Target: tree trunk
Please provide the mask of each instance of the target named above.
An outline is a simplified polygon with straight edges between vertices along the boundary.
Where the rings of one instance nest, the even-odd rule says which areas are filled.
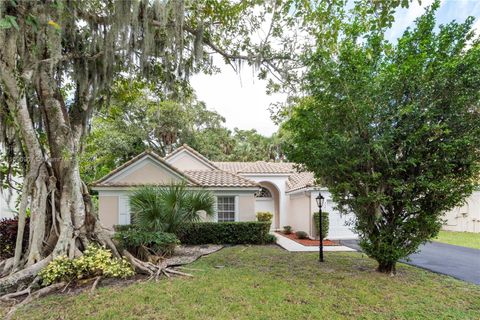
[[[378,262],[378,264],[377,271],[383,273],[389,274],[392,275],[396,274],[396,262]]]
[[[15,49],[6,53],[0,61],[0,79],[5,89],[7,105],[18,129],[21,133],[22,143],[28,155],[28,173],[25,178],[19,215],[19,228],[17,238],[17,245],[13,260],[2,265],[1,275],[10,274],[0,279],[0,294],[12,291],[20,287],[27,281],[32,280],[45,265],[57,256],[64,255],[72,258],[80,255],[84,248],[92,241],[109,247],[116,256],[120,256],[112,241],[110,232],[102,228],[91,211],[88,190],[82,182],[80,177],[78,157],[81,149],[81,144],[87,122],[81,112],[75,120],[70,117],[58,90],[58,86],[51,75],[48,66],[40,67],[36,75],[34,85],[42,112],[48,140],[42,145],[37,135],[27,104],[25,91],[29,86],[28,70],[20,77],[15,71]],[[30,231],[28,248],[22,248],[22,244],[27,206],[30,208]],[[14,43],[17,39],[13,35],[6,39],[10,48],[15,47]],[[84,110],[87,114],[90,110]]]

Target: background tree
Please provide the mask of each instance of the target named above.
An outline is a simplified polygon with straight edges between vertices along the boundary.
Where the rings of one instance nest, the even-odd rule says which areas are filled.
[[[439,7],[437,2],[416,20],[413,30],[407,29],[394,45],[384,39],[384,27],[365,33],[353,17],[333,50],[320,45],[314,54],[305,59],[308,66],[307,90],[310,96],[293,109],[289,120],[284,125],[291,143],[286,147],[288,157],[314,172],[321,183],[327,186],[343,213],[352,212],[356,217],[355,228],[360,238],[360,245],[367,254],[378,261],[378,270],[387,273],[395,272],[395,262],[417,251],[420,245],[436,235],[441,227],[442,214],[460,203],[477,186],[480,169],[480,90],[480,41],[472,30],[473,17],[462,23],[454,22],[441,26],[436,33],[435,9]]]
[[[184,92],[182,97],[171,95],[165,96],[156,92],[143,81],[134,82],[123,80],[117,82],[110,97],[108,104],[95,112],[91,123],[91,132],[86,138],[85,148],[80,161],[80,170],[83,181],[89,183],[100,178],[118,166],[147,149],[152,150],[161,156],[165,156],[183,144],[186,143],[213,161],[235,161],[280,160],[283,156],[280,146],[282,140],[276,135],[266,137],[253,130],[242,130],[236,129],[232,131],[226,128],[224,118],[216,112],[207,109],[206,105],[195,98],[193,91],[188,85],[182,86],[190,91],[188,97]]]

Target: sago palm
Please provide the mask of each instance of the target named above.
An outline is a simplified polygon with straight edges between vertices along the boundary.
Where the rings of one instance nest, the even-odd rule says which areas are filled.
[[[130,204],[133,224],[145,230],[169,232],[176,233],[183,224],[200,220],[200,212],[204,212],[209,216],[214,214],[215,199],[212,193],[206,190],[190,190],[183,184],[175,184],[168,186],[147,186],[136,189],[130,198]]]

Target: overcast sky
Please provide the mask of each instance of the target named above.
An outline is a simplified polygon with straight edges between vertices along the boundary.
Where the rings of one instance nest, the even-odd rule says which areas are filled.
[[[229,65],[221,67],[221,73],[213,75],[196,75],[192,78],[191,82],[197,93],[198,98],[206,103],[209,109],[214,109],[226,118],[226,124],[228,128],[255,129],[262,134],[270,135],[278,129],[270,118],[269,105],[285,99],[282,95],[266,95],[266,82],[257,79],[250,68],[244,67],[240,74],[235,73]],[[477,18],[475,26],[480,31],[480,0],[443,0],[437,14],[437,20],[440,25],[452,20],[463,21],[469,16],[473,16]],[[412,25],[415,19],[423,13],[423,7],[431,4],[434,0],[422,0],[422,7],[415,2],[409,9],[401,9],[397,12],[394,26],[387,36],[392,40],[398,38],[407,27]]]

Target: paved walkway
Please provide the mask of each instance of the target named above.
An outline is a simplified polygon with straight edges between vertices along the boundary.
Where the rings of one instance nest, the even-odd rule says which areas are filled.
[[[419,252],[410,256],[410,261],[402,261],[402,262],[429,270],[438,273],[445,274],[475,284],[480,284],[480,250],[436,242],[432,242],[421,246]],[[354,240],[342,241],[343,244],[355,249],[360,250],[358,243]]]
[[[277,244],[288,251],[293,252],[318,252],[320,247],[316,246],[305,246],[288,238],[277,233],[274,233],[277,239]],[[357,251],[353,249],[346,246],[323,246],[325,252],[330,251]]]

